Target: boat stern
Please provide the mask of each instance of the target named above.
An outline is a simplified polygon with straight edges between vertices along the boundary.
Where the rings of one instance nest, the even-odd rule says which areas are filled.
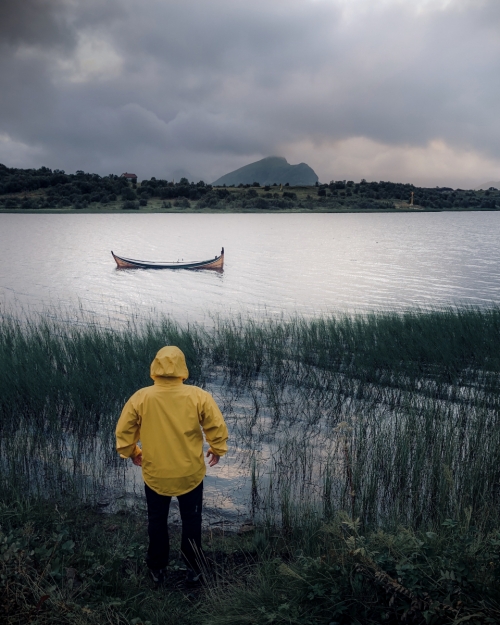
[[[113,251],[111,251],[111,253],[117,265],[117,268],[136,268],[136,265],[132,264],[121,258],[114,255]]]

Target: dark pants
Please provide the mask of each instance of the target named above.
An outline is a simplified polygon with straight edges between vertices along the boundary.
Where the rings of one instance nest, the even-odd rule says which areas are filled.
[[[149,545],[146,560],[148,568],[157,570],[165,568],[169,561],[169,546],[168,517],[171,497],[158,494],[145,484],[145,488],[148,511],[148,523]],[[198,572],[201,555],[201,527],[203,488],[203,481],[191,491],[177,497],[182,521],[182,529],[181,550],[184,561],[188,567]]]

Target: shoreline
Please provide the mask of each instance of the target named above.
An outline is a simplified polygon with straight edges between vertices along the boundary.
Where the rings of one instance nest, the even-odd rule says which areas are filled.
[[[377,212],[429,212],[483,210],[500,210],[500,191],[494,187],[484,190],[418,187],[408,183],[379,182],[332,180],[327,184],[306,185],[266,184],[262,186],[257,182],[230,187],[190,182],[184,178],[177,182],[153,178],[139,182],[114,175],[103,177],[78,171],[75,175],[43,168],[39,170],[17,170],[8,168],[3,172],[0,188],[0,212],[40,211],[56,214],[77,211],[86,213],[123,211],[164,212],[242,213],[281,212],[291,213],[314,212],[322,213]]]
[[[156,214],[163,213],[186,214],[293,214],[334,213],[338,214],[389,213],[443,213],[486,212],[500,212],[498,208],[469,208],[447,209],[416,208],[372,209],[306,209],[302,208],[294,209],[279,209],[275,210],[263,209],[220,210],[207,208],[200,209],[190,208],[180,209],[176,207],[164,208],[124,210],[120,208],[116,209],[0,209],[0,214]]]
[[[378,622],[399,623],[408,613],[409,597],[415,616],[425,609],[435,622],[450,622],[450,617],[469,621],[479,613],[493,623],[498,611],[484,603],[497,601],[498,568],[490,560],[499,558],[495,541],[499,530],[488,533],[451,520],[432,531],[415,531],[406,527],[379,529],[361,527],[346,514],[340,512],[328,519],[303,519],[291,529],[252,523],[231,534],[218,527],[201,532],[206,565],[202,568],[205,585],[193,589],[185,583],[186,568],[180,556],[180,527],[170,523],[171,551],[165,586],[158,590],[149,580],[144,558],[147,546],[147,526],[145,510],[125,511],[107,515],[96,506],[68,501],[6,501],[0,512],[2,549],[0,589],[2,593],[4,615],[9,623],[32,622],[33,613],[40,625],[59,622],[69,625],[98,625],[110,621],[140,625],[187,625],[204,622],[214,625],[242,622],[263,623],[266,614],[300,615],[304,622],[329,623],[334,609],[339,623],[347,623],[343,605],[347,604],[349,618],[362,625]],[[470,552],[470,543],[474,540],[489,548]],[[448,569],[437,578],[444,559]],[[323,538],[310,541],[311,532]],[[353,549],[358,541],[362,548]]]

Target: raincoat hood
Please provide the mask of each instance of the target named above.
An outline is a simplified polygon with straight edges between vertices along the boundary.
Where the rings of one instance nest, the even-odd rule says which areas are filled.
[[[153,380],[157,377],[178,378],[182,378],[182,380],[186,380],[189,376],[184,354],[177,346],[165,346],[158,352],[150,367],[150,375]]]

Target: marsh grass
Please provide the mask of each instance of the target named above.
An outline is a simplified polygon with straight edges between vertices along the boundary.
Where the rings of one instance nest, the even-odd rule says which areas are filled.
[[[14,606],[11,622],[49,622],[56,615],[60,622],[77,623],[204,622],[213,623],[378,623],[382,622],[453,623],[466,616],[470,623],[499,622],[499,487],[500,430],[498,420],[500,357],[500,309],[481,310],[472,308],[303,319],[262,320],[215,318],[210,326],[182,326],[166,318],[114,330],[81,318],[77,323],[61,314],[16,319],[4,316],[0,321],[0,491],[5,503],[0,513],[3,583]],[[233,564],[219,567],[202,603],[169,593],[158,599],[144,586],[141,548],[145,540],[144,518],[131,513],[126,522],[111,523],[109,515],[91,528],[81,505],[94,505],[106,490],[124,488],[124,464],[114,453],[114,426],[123,403],[138,387],[150,384],[149,365],[158,348],[175,343],[186,353],[191,380],[213,392],[222,408],[247,479],[247,508],[257,528],[246,537],[220,539],[229,552],[250,552],[258,563],[235,575]],[[87,574],[90,595],[74,595],[66,568]],[[101,541],[103,526],[116,525],[112,540]],[[85,551],[100,553],[86,562]]]
[[[500,435],[498,420],[500,357],[500,309],[479,310],[472,308],[308,319],[269,320],[261,323],[245,319],[215,319],[213,325],[182,327],[168,318],[114,330],[95,324],[71,324],[56,316],[0,320],[0,415],[1,487],[29,496],[43,494],[56,498],[68,493],[89,501],[104,485],[123,479],[123,465],[113,450],[114,427],[122,405],[137,388],[150,384],[149,364],[160,346],[175,343],[185,352],[191,377],[189,381],[214,391],[230,426],[232,442],[249,451],[240,460],[248,463],[248,504],[267,518],[271,513],[285,522],[283,501],[322,506],[325,517],[343,509],[369,525],[402,523],[414,527],[439,523],[445,518],[459,518],[467,509],[480,514],[486,524],[498,522]]]

